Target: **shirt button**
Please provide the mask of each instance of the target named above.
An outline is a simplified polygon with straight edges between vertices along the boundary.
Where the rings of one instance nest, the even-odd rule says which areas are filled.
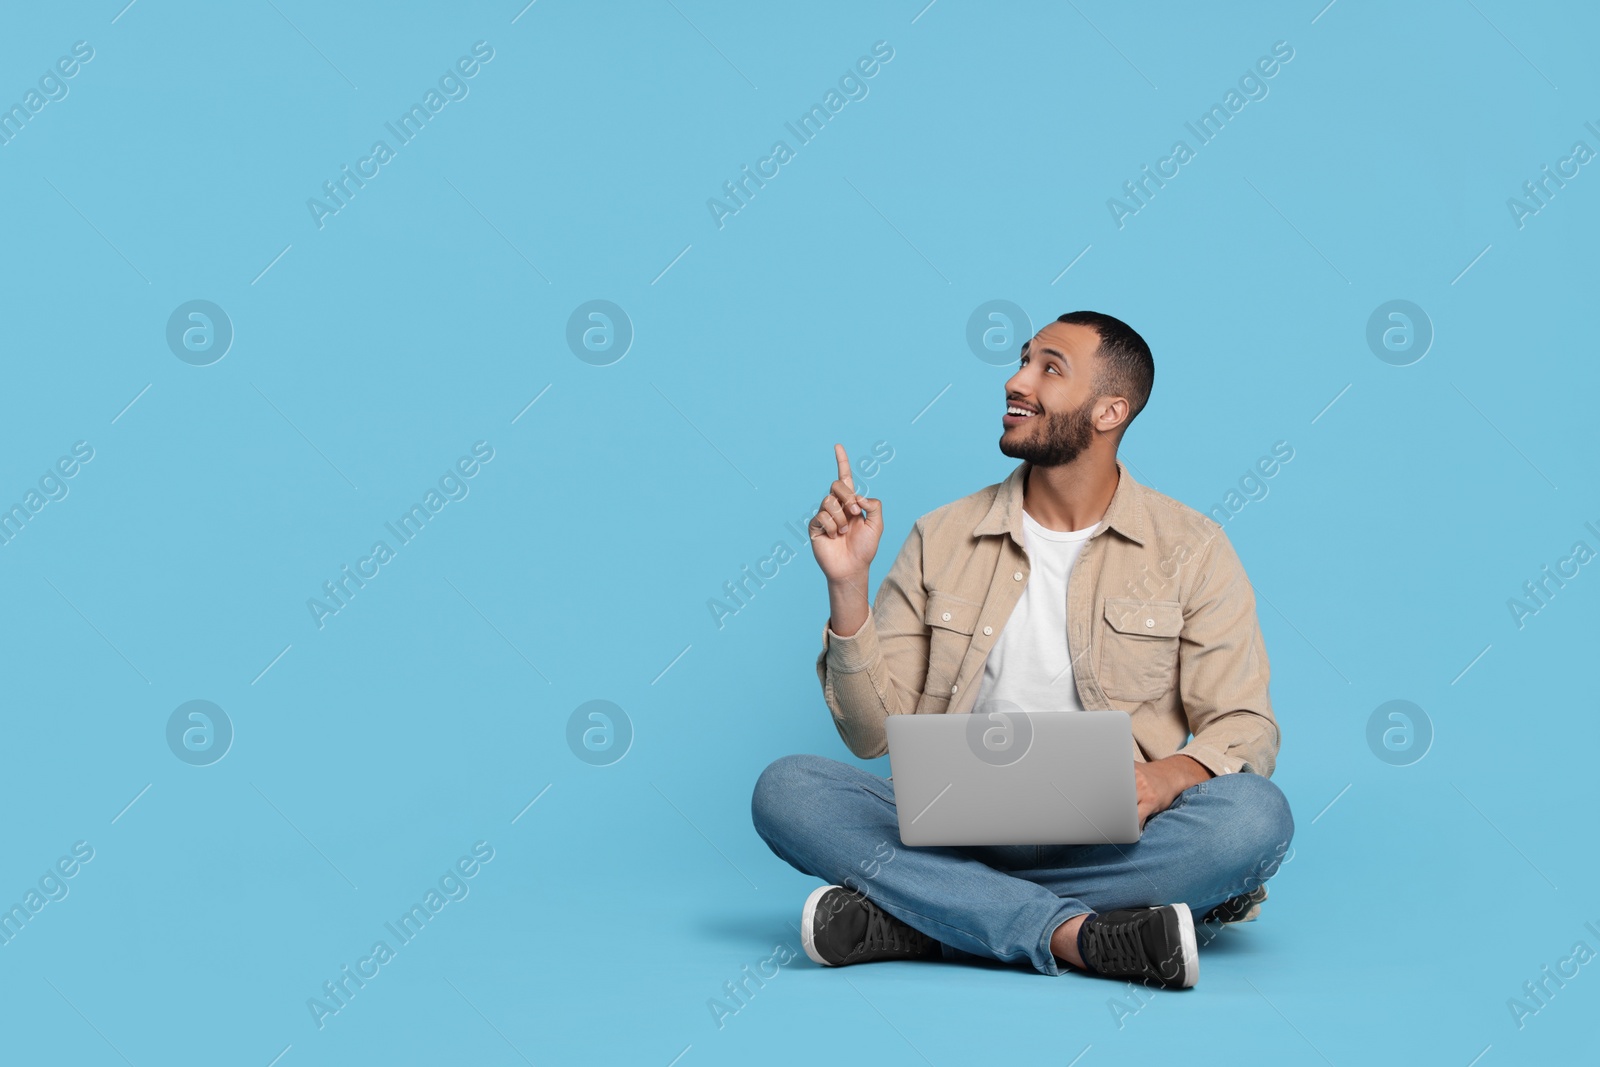
[[[1014,580],[1021,581],[1023,577],[1022,571],[1016,571],[1013,575]]]
[[[953,684],[951,687],[951,693],[954,694],[958,691],[958,685]]]
[[[983,629],[983,635],[988,636],[992,634],[992,626],[985,626]]]
[[[1147,618],[1146,623],[1146,627],[1154,627],[1154,622],[1153,618]]]
[[[949,621],[951,618],[951,613],[947,612],[943,612],[942,617],[943,621]]]

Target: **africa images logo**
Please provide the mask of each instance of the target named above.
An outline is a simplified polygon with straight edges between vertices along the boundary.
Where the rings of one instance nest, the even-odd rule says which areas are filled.
[[[473,44],[471,56],[462,56],[438,78],[437,88],[429,87],[420,102],[415,102],[394,121],[384,123],[395,141],[394,147],[381,138],[373,143],[368,154],[357,161],[354,172],[348,163],[343,165],[336,179],[324,182],[323,193],[326,199],[307,198],[306,205],[318,230],[324,229],[326,218],[339,214],[366,184],[381,173],[381,168],[396,158],[398,148],[408,144],[421,133],[431,119],[444,110],[448,103],[465,100],[471,91],[467,81],[475,76],[495,57],[495,51],[485,40]]]

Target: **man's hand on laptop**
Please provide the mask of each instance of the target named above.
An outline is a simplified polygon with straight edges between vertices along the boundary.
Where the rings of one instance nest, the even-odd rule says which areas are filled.
[[[1176,754],[1159,760],[1135,763],[1135,772],[1139,820],[1141,831],[1150,817],[1168,808],[1182,791],[1212,776],[1212,772],[1190,757],[1182,754]]]
[[[838,475],[808,527],[813,553],[828,582],[832,609],[830,628],[841,636],[853,636],[867,618],[867,588],[870,568],[884,527],[881,501],[855,494],[849,461],[843,445],[835,444]]]

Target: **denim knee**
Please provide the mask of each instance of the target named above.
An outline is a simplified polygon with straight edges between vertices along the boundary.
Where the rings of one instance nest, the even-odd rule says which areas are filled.
[[[1216,777],[1205,782],[1205,793],[1214,796],[1224,796],[1229,799],[1226,835],[1238,864],[1249,869],[1250,888],[1267,880],[1277,871],[1290,847],[1294,831],[1294,821],[1287,798],[1279,787],[1267,778],[1250,772],[1239,772]]]
[[[819,763],[826,758],[810,754],[793,754],[779,758],[767,766],[758,777],[753,790],[751,804],[752,820],[758,831],[766,832],[796,810],[794,798],[814,791],[819,777]]]

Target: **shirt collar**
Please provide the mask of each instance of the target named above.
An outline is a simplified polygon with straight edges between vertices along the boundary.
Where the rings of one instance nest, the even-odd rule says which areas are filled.
[[[974,535],[1009,534],[1019,547],[1025,547],[1022,522],[1023,512],[1024,478],[1032,466],[1031,461],[1023,460],[1001,484],[990,509],[974,529]],[[1101,528],[1092,536],[1098,536],[1107,529],[1112,529],[1137,544],[1144,545],[1144,507],[1139,491],[1142,487],[1132,477],[1120,459],[1117,463],[1119,478],[1113,497],[1101,521]]]

